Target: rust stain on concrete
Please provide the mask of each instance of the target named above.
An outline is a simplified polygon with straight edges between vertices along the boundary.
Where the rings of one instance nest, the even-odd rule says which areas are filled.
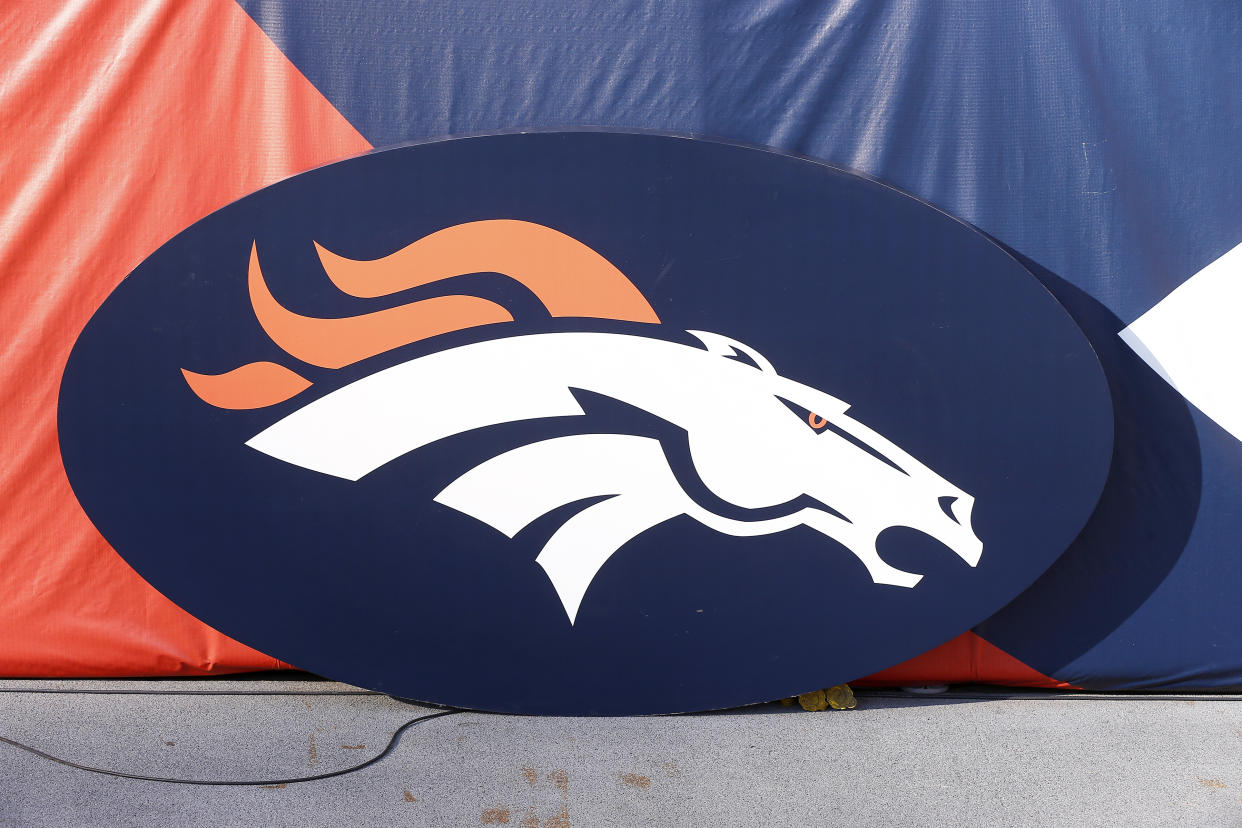
[[[625,785],[643,790],[649,789],[652,783],[651,777],[630,772],[626,772],[619,775],[620,780]]]
[[[558,812],[544,822],[543,828],[571,828],[569,809],[569,776],[567,771],[559,769],[549,773],[548,777],[555,785],[561,793],[562,804]]]
[[[537,784],[538,774],[534,768],[526,766],[523,766],[520,770],[523,777],[524,777],[531,787],[533,787]]]
[[[567,806],[563,805],[559,811],[543,823],[543,828],[572,828],[569,814]]]
[[[408,802],[416,802],[418,801],[407,788],[402,790],[403,801]]]
[[[484,808],[481,817],[482,824],[508,824],[510,820],[510,810],[508,807]]]
[[[1199,778],[1199,783],[1205,788],[1222,790],[1228,787],[1226,783],[1218,779],[1212,778]]]

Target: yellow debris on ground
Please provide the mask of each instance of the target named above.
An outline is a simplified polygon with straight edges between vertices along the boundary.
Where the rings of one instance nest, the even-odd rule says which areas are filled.
[[[825,692],[828,704],[832,709],[840,710],[845,709],[853,709],[857,707],[857,700],[849,685],[844,684],[825,689]]]
[[[857,701],[851,689],[848,685],[843,684],[828,688],[813,691],[797,696],[796,701],[804,710],[813,712],[826,710],[830,708],[835,710],[854,709],[857,705]],[[786,706],[792,706],[794,699],[781,699],[782,704]]]

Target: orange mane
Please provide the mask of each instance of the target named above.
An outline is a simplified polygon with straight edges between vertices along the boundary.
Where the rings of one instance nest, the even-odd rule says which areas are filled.
[[[554,317],[589,317],[652,323],[660,321],[651,306],[623,273],[590,247],[556,230],[529,222],[513,220],[489,220],[460,224],[440,230],[378,260],[361,261],[344,258],[314,243],[324,270],[337,289],[354,297],[375,298],[466,274],[492,272],[509,276],[530,289]],[[320,368],[337,369],[397,347],[448,332],[514,320],[505,308],[481,297],[462,295],[434,297],[350,317],[326,318],[303,316],[284,307],[270,292],[260,266],[256,244],[252,244],[249,266],[249,294],[257,320],[272,341],[292,357]],[[311,382],[289,368],[270,362],[252,362],[222,374],[211,375],[181,370],[193,393],[215,407],[248,410],[283,402],[310,387]]]

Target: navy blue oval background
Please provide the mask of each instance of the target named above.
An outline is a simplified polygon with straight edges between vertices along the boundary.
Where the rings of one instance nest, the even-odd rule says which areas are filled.
[[[711,709],[767,700],[858,678],[920,653],[973,626],[1015,597],[1064,551],[1094,507],[1110,463],[1113,412],[1100,366],[1081,332],[1035,278],[984,236],[943,213],[879,183],[821,164],[756,148],[651,134],[571,132],[482,136],[385,150],[305,173],[253,194],[199,221],[158,250],[119,286],[84,329],[67,364],[59,404],[60,447],[75,494],[104,537],[158,590],[226,634],[307,670],[400,696],[475,709],[558,714],[651,713]],[[449,225],[500,217],[552,226],[594,248],[631,279],[671,329],[717,331],[755,347],[784,375],[851,402],[850,413],[977,498],[972,522],[985,552],[973,570],[947,548],[910,529],[890,529],[878,544],[887,563],[926,575],[914,590],[874,584],[847,548],[804,527],[755,539],[724,536],[684,517],[656,526],[621,548],[596,576],[572,627],[536,556],[552,525],[545,521],[512,539],[432,500],[446,484],[490,456],[550,434],[539,420],[473,432],[409,454],[352,483],[275,460],[244,445],[246,440],[309,400],[389,365],[450,346],[532,330],[632,330],[599,320],[551,320],[525,288],[497,274],[478,274],[380,299],[345,297],[327,280],[311,241],[354,259],[379,258]],[[302,315],[348,316],[440,293],[467,292],[501,301],[520,321],[438,336],[332,372],[292,361],[261,331],[249,304],[246,263],[254,240],[274,296]],[[214,409],[189,391],[180,369],[217,374],[259,359],[282,363],[314,381],[313,388],[285,403],[249,412]]]

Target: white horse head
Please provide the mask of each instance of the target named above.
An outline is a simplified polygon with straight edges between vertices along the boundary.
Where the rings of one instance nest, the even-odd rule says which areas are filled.
[[[588,586],[607,559],[633,537],[671,518],[685,514],[715,531],[734,536],[759,536],[805,525],[842,544],[860,560],[875,583],[911,588],[922,578],[882,562],[874,545],[879,534],[889,527],[906,526],[932,536],[974,567],[983,550],[969,523],[974,499],[888,440],[847,415],[846,402],[780,375],[759,352],[717,333],[691,331],[705,348],[631,334],[574,332],[519,335],[450,348],[385,369],[335,391],[290,414],[248,441],[249,446],[286,462],[354,481],[387,462],[455,435],[506,422],[585,414],[573,390],[589,391],[638,407],[686,431],[693,469],[714,502],[705,504],[684,490],[657,439],[634,434],[590,433],[552,438],[512,449],[467,471],[435,497],[437,502],[478,519],[511,538],[541,515],[573,502],[597,499],[560,525],[538,557],[573,623]]]

